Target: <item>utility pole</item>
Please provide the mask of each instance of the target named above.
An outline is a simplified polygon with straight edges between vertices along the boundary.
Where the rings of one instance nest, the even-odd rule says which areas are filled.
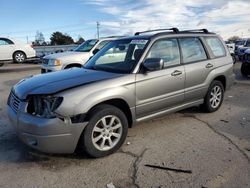
[[[96,24],[97,22],[97,37],[99,40],[99,30],[100,24],[97,20]]]
[[[28,36],[26,36],[26,39],[28,45]]]

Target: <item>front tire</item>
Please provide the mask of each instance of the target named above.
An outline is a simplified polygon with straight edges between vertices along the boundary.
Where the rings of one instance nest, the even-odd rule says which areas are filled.
[[[21,52],[15,52],[13,56],[13,59],[15,63],[21,63],[25,62],[26,58],[26,57],[25,53]]]
[[[216,80],[214,80],[211,84],[206,95],[204,99],[204,102],[202,106],[205,111],[210,113],[213,112],[217,111],[220,107],[223,101],[224,95],[224,88],[221,82]]]
[[[116,107],[111,105],[107,105],[103,104],[98,106],[94,108],[90,114],[89,122],[84,131],[80,139],[79,144],[80,149],[85,151],[89,155],[96,158],[99,157],[103,157],[112,153],[118,150],[124,142],[126,138],[128,129],[128,123],[127,119],[125,115],[121,110]]]

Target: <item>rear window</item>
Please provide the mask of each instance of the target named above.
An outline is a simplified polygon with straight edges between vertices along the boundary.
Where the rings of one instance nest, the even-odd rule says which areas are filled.
[[[215,57],[221,57],[226,55],[226,52],[224,47],[221,41],[216,37],[206,37],[205,39],[212,52]]]

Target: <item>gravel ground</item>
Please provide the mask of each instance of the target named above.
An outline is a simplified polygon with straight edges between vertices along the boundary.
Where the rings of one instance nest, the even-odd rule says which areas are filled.
[[[27,188],[32,187],[106,187],[110,182],[116,187],[226,187],[250,187],[250,94],[250,78],[243,78],[239,71],[240,63],[235,64],[236,81],[234,85],[225,95],[224,103],[218,112],[208,114],[200,112],[198,108],[192,108],[139,124],[129,130],[127,140],[120,150],[114,154],[104,158],[96,159],[90,159],[83,155],[76,154],[68,155],[49,155],[32,150],[19,141],[7,117],[6,108],[6,102],[11,86],[23,78],[40,72],[39,65],[6,65],[0,68],[0,178],[0,187],[23,187]],[[152,168],[145,165],[154,165],[177,169],[180,171]]]

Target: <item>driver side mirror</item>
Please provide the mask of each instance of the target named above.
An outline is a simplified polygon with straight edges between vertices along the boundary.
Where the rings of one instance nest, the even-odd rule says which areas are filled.
[[[95,48],[97,49],[94,49],[92,53],[93,53],[94,56],[99,50],[100,49]]]
[[[159,58],[149,58],[145,60],[142,65],[143,65],[144,69],[146,69],[148,71],[154,71],[163,69],[164,63],[163,59]]]

